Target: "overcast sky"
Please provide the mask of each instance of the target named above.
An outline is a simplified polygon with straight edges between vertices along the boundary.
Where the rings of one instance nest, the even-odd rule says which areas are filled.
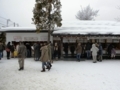
[[[73,21],[78,20],[75,17],[75,16],[80,9],[80,6],[85,7],[88,5],[89,5],[95,10],[99,10],[98,16],[95,19],[96,21],[101,20],[113,20],[111,21],[115,20],[115,18],[120,16],[120,10],[117,9],[117,6],[120,6],[120,0],[61,0],[62,6],[61,10],[62,12],[62,17],[64,21]],[[0,0],[0,17],[2,17],[9,19],[12,21],[16,22],[17,23],[21,26],[34,26],[31,24],[32,22],[31,18],[33,17],[33,13],[32,12],[35,2],[35,0]],[[0,19],[0,23],[4,23],[5,23],[5,20],[4,21],[4,22],[3,22],[1,18]]]

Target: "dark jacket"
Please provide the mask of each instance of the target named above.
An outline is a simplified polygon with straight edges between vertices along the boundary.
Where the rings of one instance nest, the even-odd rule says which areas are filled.
[[[89,50],[91,49],[91,44],[88,42],[86,45],[86,48],[84,49]]]
[[[103,49],[101,43],[98,48],[99,48],[98,55],[102,55],[103,53]]]
[[[36,57],[40,57],[40,45],[38,44],[36,44],[34,48],[35,55]]]

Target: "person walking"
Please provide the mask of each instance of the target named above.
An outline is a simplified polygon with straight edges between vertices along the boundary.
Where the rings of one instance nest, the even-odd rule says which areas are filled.
[[[79,42],[76,49],[77,59],[79,62],[81,58],[81,56],[82,48],[80,43]]]
[[[45,72],[45,65],[49,71],[50,69],[50,67],[47,63],[49,58],[48,53],[48,46],[47,45],[43,45],[45,46],[41,47],[41,54],[40,61],[42,61],[42,68],[41,72]]]
[[[95,44],[92,44],[92,48],[91,49],[92,53],[93,63],[96,63],[97,61],[97,53],[99,49],[97,48]]]
[[[22,43],[24,42],[20,42],[20,44],[18,50],[18,57],[19,67],[19,71],[22,70],[24,70],[24,60],[26,56],[26,51],[27,53],[26,48],[26,46]]]

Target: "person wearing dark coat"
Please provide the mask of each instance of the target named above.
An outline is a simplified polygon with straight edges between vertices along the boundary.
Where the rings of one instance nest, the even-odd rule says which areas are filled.
[[[91,45],[88,41],[85,48],[86,49],[87,59],[90,59],[91,55],[91,50],[90,52],[91,46]]]
[[[26,43],[27,53],[27,57],[31,57],[31,45],[28,43]]]
[[[111,58],[111,56],[112,44],[109,44],[107,48],[108,58]]]
[[[68,43],[65,43],[64,46],[65,57],[67,58],[68,56]]]
[[[10,54],[11,46],[9,41],[6,47],[7,57],[7,59],[10,59]]]
[[[40,55],[40,47],[39,43],[36,43],[35,47],[34,48],[35,57],[35,61],[39,61]]]
[[[101,44],[99,44],[98,47],[99,51],[98,49],[98,61],[102,62],[100,61],[102,61],[103,49]]]
[[[70,48],[71,54],[71,56],[74,57],[75,46],[73,45],[72,44]]]
[[[2,43],[0,41],[0,61],[2,57],[3,47]]]
[[[13,43],[11,46],[10,52],[11,50],[11,58],[15,57],[14,56],[14,51],[15,49]]]

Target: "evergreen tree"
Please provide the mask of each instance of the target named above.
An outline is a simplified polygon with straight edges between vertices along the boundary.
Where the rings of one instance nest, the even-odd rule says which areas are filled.
[[[52,29],[53,31],[56,24],[57,26],[60,27],[62,26],[61,20],[62,22],[60,7],[61,9],[61,4],[60,0],[36,0],[36,2],[35,6],[33,10],[33,17],[32,19],[34,23],[36,26],[36,31],[39,32],[41,30],[48,30],[48,41],[50,41],[50,32]]]

